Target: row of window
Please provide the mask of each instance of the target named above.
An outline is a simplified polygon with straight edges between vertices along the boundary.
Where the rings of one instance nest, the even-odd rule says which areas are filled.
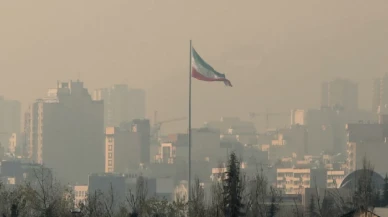
[[[85,197],[87,193],[85,192],[87,191],[76,191],[75,194],[76,197]]]

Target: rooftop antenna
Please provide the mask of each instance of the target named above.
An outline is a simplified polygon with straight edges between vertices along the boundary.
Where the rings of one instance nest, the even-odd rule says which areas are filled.
[[[77,79],[77,81],[80,81],[80,78],[81,74],[82,73],[78,72]]]

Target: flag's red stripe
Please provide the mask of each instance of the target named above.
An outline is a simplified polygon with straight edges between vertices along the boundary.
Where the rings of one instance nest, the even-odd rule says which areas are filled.
[[[192,68],[192,77],[193,77],[199,80],[206,81],[225,81],[228,79],[222,78],[210,78],[205,76],[200,73],[193,67]]]

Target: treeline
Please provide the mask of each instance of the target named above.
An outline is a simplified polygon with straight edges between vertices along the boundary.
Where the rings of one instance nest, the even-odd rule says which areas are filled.
[[[369,162],[365,159],[361,176],[357,178],[357,187],[348,200],[343,198],[338,190],[325,191],[323,196],[311,197],[306,208],[300,206],[299,202],[294,200],[292,204],[283,203],[281,191],[269,185],[267,178],[260,169],[254,177],[248,177],[240,171],[240,162],[233,152],[228,159],[227,171],[223,175],[220,182],[214,182],[211,187],[210,193],[206,194],[198,179],[191,188],[192,197],[187,203],[184,197],[172,202],[154,197],[148,197],[146,180],[142,177],[138,178],[135,190],[128,192],[123,200],[117,198],[112,187],[109,193],[95,192],[88,196],[87,201],[83,204],[74,204],[74,195],[69,187],[63,186],[53,178],[50,171],[43,168],[34,171],[33,178],[24,184],[11,187],[0,183],[0,212],[3,217],[65,217],[69,216],[90,217],[221,217],[280,217],[284,216],[307,217],[323,217],[342,216],[347,213],[372,211],[374,207],[384,205],[388,200],[388,178],[383,193],[379,191],[372,181],[373,169]],[[75,206],[80,207],[71,213]]]

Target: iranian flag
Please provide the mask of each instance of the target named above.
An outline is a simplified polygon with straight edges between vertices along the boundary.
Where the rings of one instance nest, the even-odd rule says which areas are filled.
[[[223,81],[226,86],[228,86],[232,87],[232,86],[231,82],[227,79],[226,78],[225,74],[219,73],[203,60],[195,50],[196,49],[192,48],[192,58],[191,63],[192,73],[192,77],[197,79],[199,80],[211,82],[216,81]]]

